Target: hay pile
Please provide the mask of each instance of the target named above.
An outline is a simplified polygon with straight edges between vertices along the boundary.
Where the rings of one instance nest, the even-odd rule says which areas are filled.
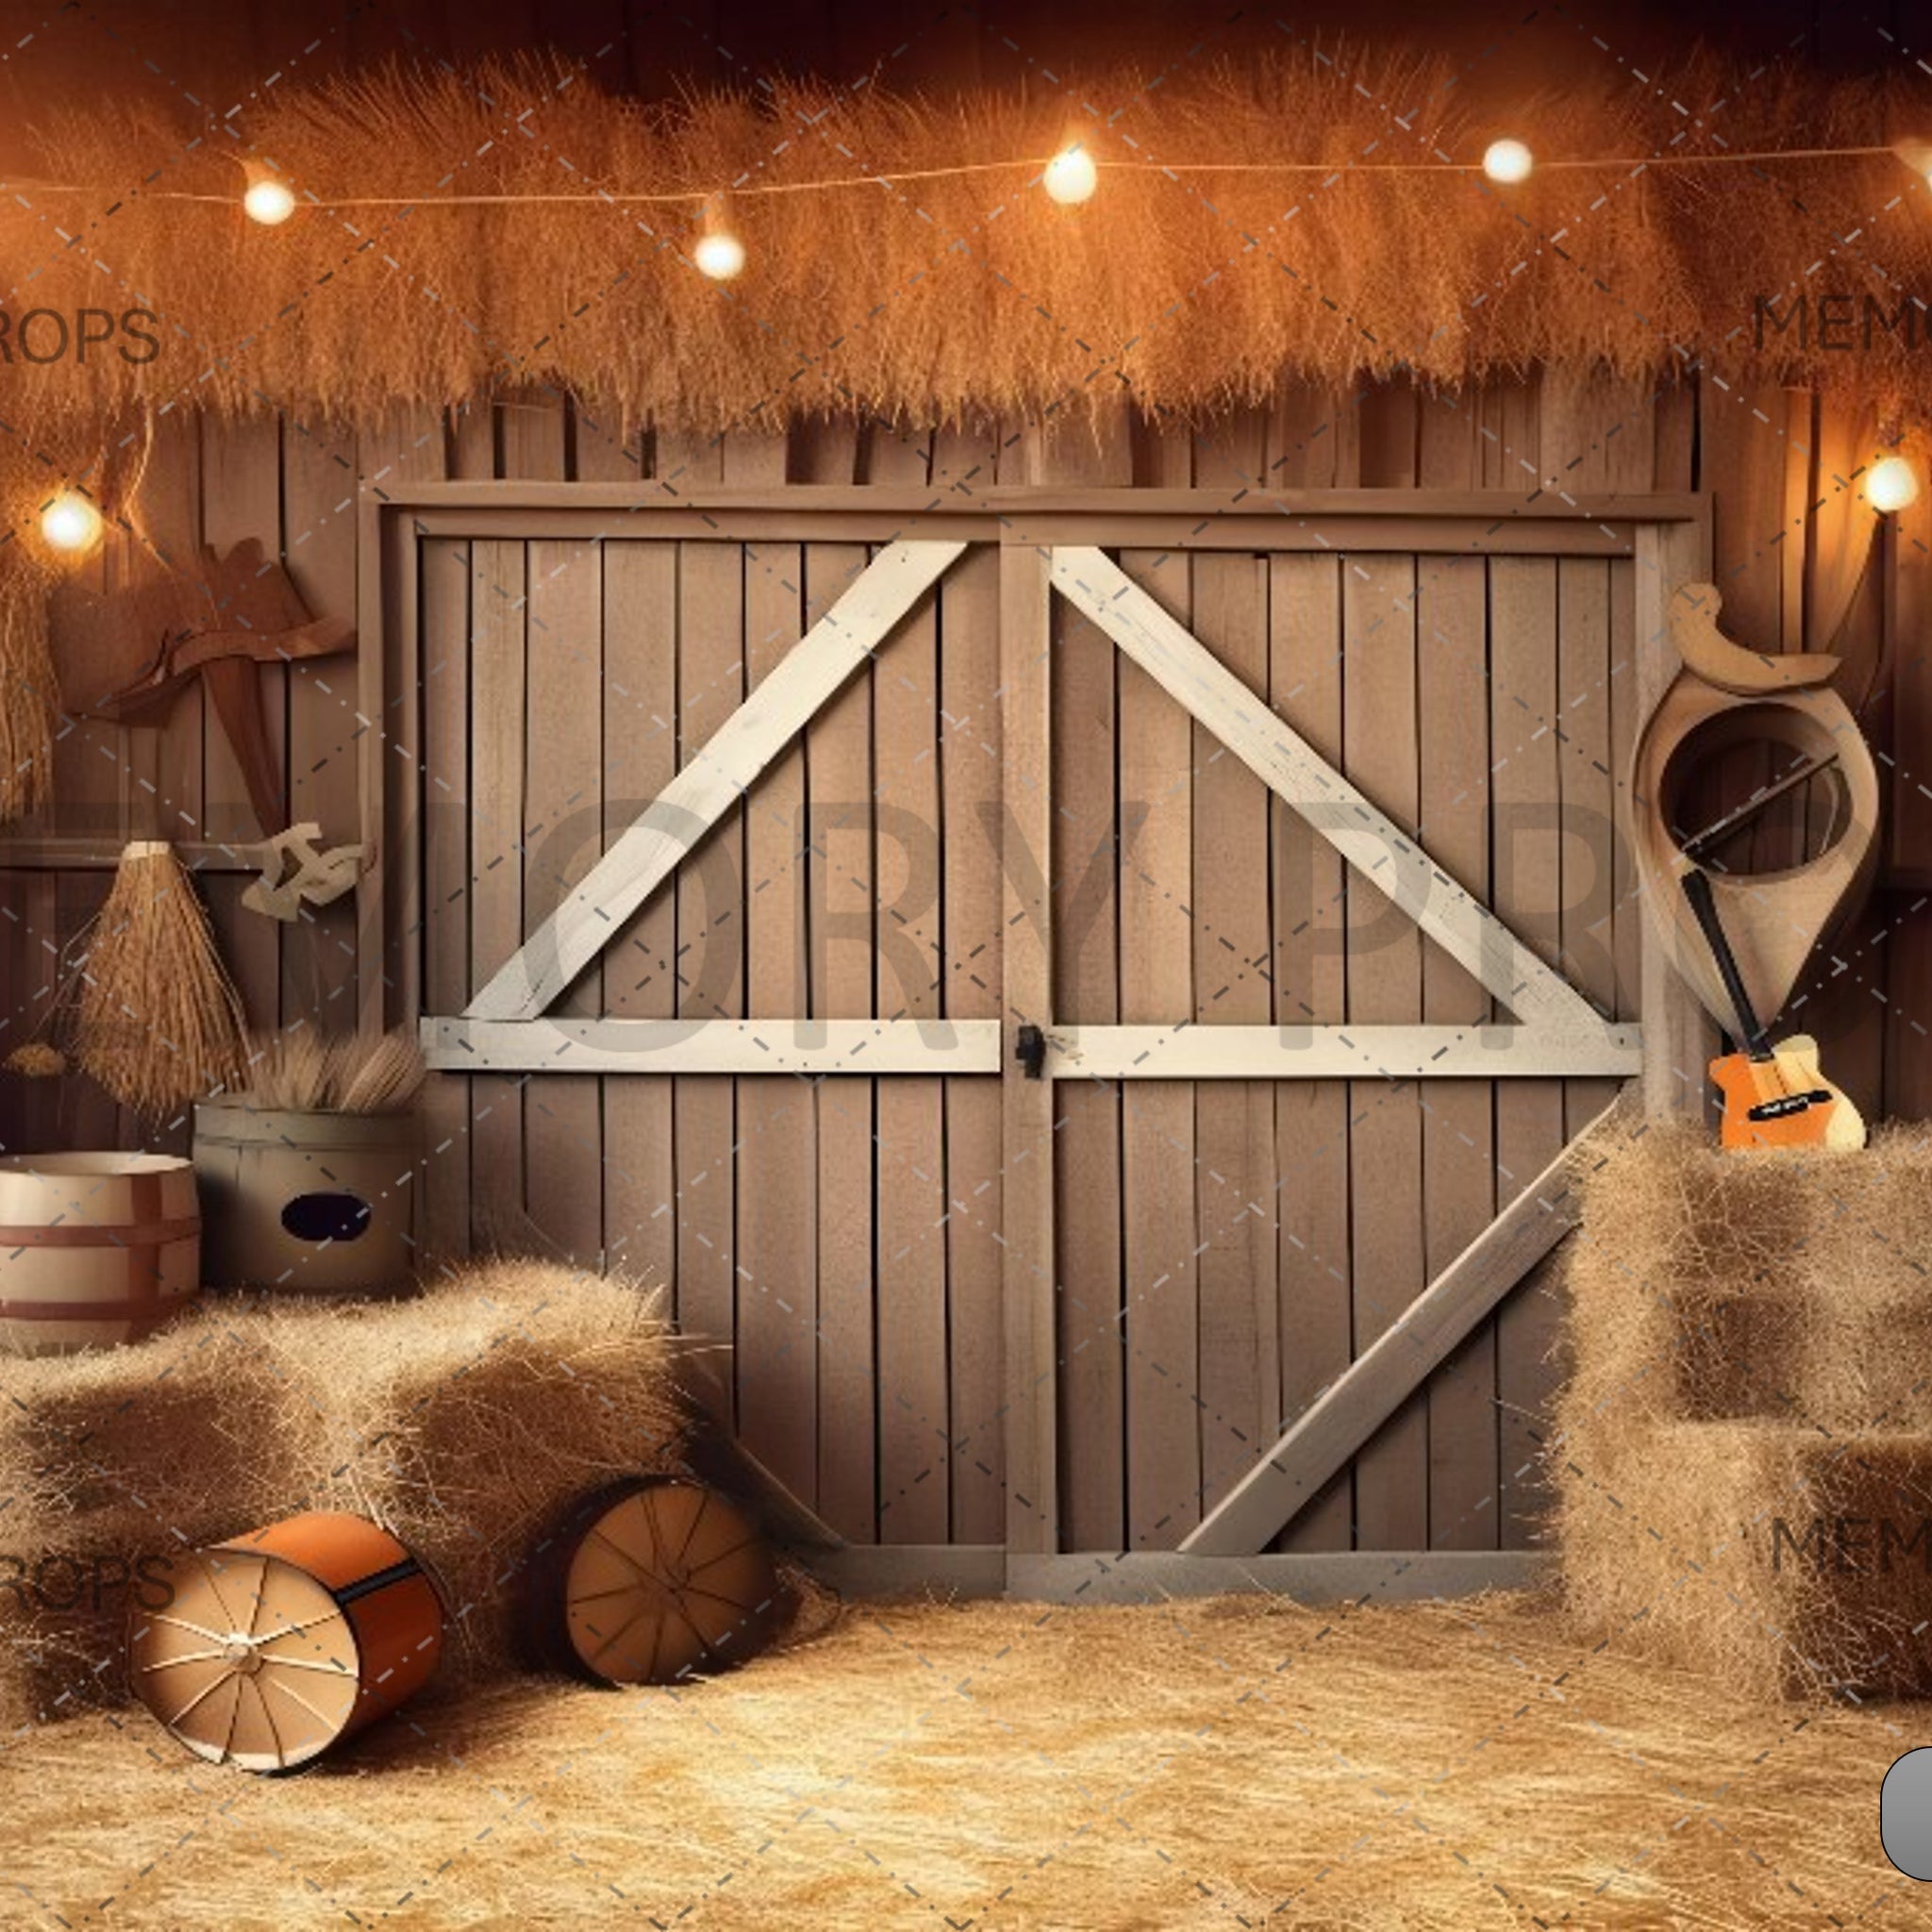
[[[1627,1637],[1650,1655],[1714,1673],[1759,1695],[1932,1694],[1932,1133],[1892,1125],[1861,1155],[1720,1152],[1697,1129],[1654,1128],[1590,1177],[1572,1266],[1574,1373],[1559,1405],[1555,1445],[1566,1598],[1590,1627]]]
[[[576,61],[375,73],[314,89],[289,83],[251,103],[246,145],[210,142],[175,90],[24,128],[39,154],[0,208],[0,245],[40,263],[49,225],[97,225],[123,287],[141,291],[170,346],[144,362],[104,355],[12,367],[14,414],[40,430],[182,392],[223,415],[254,415],[266,395],[295,415],[370,415],[402,400],[441,407],[523,382],[604,399],[620,415],[691,430],[851,410],[924,422],[1061,408],[1123,382],[1142,406],[1189,412],[1267,399],[1284,375],[1341,386],[1366,373],[1456,384],[1555,359],[1662,377],[1688,353],[1718,357],[1725,378],[1816,382],[1926,403],[1932,375],[1907,327],[1876,327],[1858,354],[1830,353],[1783,308],[1758,342],[1753,294],[1814,287],[1819,235],[1868,225],[1872,253],[1840,258],[1828,289],[1900,309],[1895,291],[1932,281],[1932,238],[1911,213],[1915,171],[1890,154],[1744,166],[1641,168],[1633,158],[1873,145],[1925,133],[1932,98],[1918,74],[1829,83],[1792,66],[1740,73],[1697,58],[1638,89],[1606,88],[1588,56],[1514,125],[1543,161],[1604,160],[1500,192],[1475,172],[1393,172],[1384,162],[1476,161],[1494,128],[1473,122],[1456,69],[1390,50],[1304,46],[1179,61],[1159,75],[1097,65],[1041,87],[908,98],[775,77],[745,92],[698,92],[658,109],[601,94]],[[1099,123],[1075,116],[1103,170],[1091,205],[1059,208],[1036,185],[1078,101],[1115,106]],[[739,182],[726,214],[749,251],[744,275],[722,288],[691,266],[707,195]],[[268,161],[298,196],[297,216],[271,231],[238,217],[247,162]],[[35,300],[54,310],[103,300],[90,250],[46,258]],[[463,207],[454,195],[603,196]],[[1551,243],[1590,209],[1582,255]],[[857,175],[836,192],[764,192]]]
[[[8,1878],[47,1918],[127,1932],[333,1932],[346,1924],[558,1931],[620,1923],[716,1932],[942,1932],[946,1924],[1009,1931],[1525,1932],[1534,1925],[1813,1932],[1832,1922],[1888,1929],[1911,1923],[1877,1841],[1876,1793],[1888,1764],[1913,1740],[1878,1713],[1775,1714],[1713,1683],[1566,1641],[1545,1605],[1515,1598],[1318,1610],[1251,1597],[1168,1606],[1068,1608],[1008,1603],[879,1608],[815,1646],[699,1685],[616,1697],[575,1686],[505,1686],[440,1708],[410,1707],[294,1780],[216,1775],[153,1736],[92,1717],[7,1749]]]
[[[69,1358],[0,1361],[0,1526],[31,1565],[52,1551],[73,1559],[89,1578],[124,1565],[132,1578],[59,1604],[67,1589],[0,1591],[0,1719],[7,1726],[124,1694],[117,1665],[129,1594],[167,1574],[139,1566],[311,1507],[360,1511],[388,1525],[436,1574],[452,1619],[441,1684],[455,1688],[520,1665],[518,1605],[532,1550],[564,1502],[616,1476],[684,1467],[689,1418],[676,1388],[675,1342],[652,1298],[627,1284],[541,1263],[505,1260],[475,1268],[408,1302],[362,1305],[212,1304],[136,1347]]]

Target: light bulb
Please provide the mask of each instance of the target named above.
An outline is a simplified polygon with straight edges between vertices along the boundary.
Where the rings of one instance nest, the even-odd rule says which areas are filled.
[[[1901,510],[1914,502],[1919,494],[1919,481],[1911,465],[1904,457],[1892,456],[1877,461],[1868,475],[1865,492],[1870,506],[1882,514]]]
[[[295,211],[295,198],[288,187],[279,181],[265,177],[255,181],[247,188],[243,197],[244,211],[255,221],[265,225],[275,225],[287,220]]]
[[[1500,139],[1486,148],[1482,163],[1483,171],[1491,180],[1506,184],[1518,184],[1528,177],[1533,169],[1533,157],[1527,146],[1516,139]]]
[[[715,280],[729,280],[738,275],[745,266],[746,253],[743,243],[736,235],[723,231],[713,231],[701,236],[693,250],[693,259],[700,272]]]
[[[1091,156],[1075,143],[1059,153],[1047,164],[1042,176],[1042,185],[1050,197],[1061,205],[1082,204],[1092,196],[1098,186],[1097,167]]]
[[[103,525],[99,512],[88,499],[75,491],[62,491],[46,506],[42,516],[42,529],[44,540],[54,548],[69,552],[78,552],[90,548],[100,537]]]

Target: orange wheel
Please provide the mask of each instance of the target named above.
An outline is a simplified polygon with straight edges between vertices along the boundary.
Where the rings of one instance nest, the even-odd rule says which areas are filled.
[[[779,1587],[770,1547],[752,1520],[716,1491],[688,1481],[669,1479],[641,1483],[594,1506],[580,1521],[564,1563],[562,1619],[570,1655],[578,1667],[608,1683],[668,1683],[730,1666],[762,1650],[774,1632]]]

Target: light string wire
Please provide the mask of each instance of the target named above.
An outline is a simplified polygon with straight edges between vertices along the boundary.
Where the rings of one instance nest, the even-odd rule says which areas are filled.
[[[704,189],[627,192],[619,191],[442,195],[321,197],[307,190],[301,192],[312,208],[422,208],[533,204],[704,204],[721,199],[799,193],[954,177],[1012,170],[1044,171],[1058,156],[1020,158],[788,182],[743,182]],[[1840,147],[1799,148],[1619,158],[1560,158],[1535,160],[1535,172],[1592,169],[1630,170],[1898,156],[1895,145],[1873,144]],[[1249,174],[1485,174],[1484,162],[1439,160],[1378,162],[1270,160],[1182,163],[1191,173]],[[105,191],[78,184],[19,181],[0,183],[0,192],[90,195]],[[160,190],[129,199],[178,201],[235,207],[238,196],[177,190]],[[1090,158],[1096,170],[1175,175],[1175,167],[1164,162]]]

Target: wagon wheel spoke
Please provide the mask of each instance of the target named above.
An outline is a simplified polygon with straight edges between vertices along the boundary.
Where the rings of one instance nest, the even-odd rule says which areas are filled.
[[[332,1732],[336,1728],[338,1721],[329,1717],[280,1678],[278,1674],[270,1681],[279,1692],[300,1706],[321,1724],[326,1732]]]
[[[141,1664],[139,1668],[144,1674],[201,1661],[218,1661],[224,1658],[225,1652],[220,1649],[191,1653],[185,1653],[175,1657]]]
[[[740,1599],[724,1595],[693,1583],[687,1586],[685,1591],[677,1593],[678,1597],[692,1596],[705,1597],[743,1616],[747,1616],[758,1607]]]
[[[712,1499],[712,1491],[706,1489],[700,1491],[699,1505],[687,1526],[683,1540],[673,1561],[680,1565],[689,1551],[697,1530],[710,1506]]]
[[[234,1682],[234,1674],[230,1673],[213,1679],[178,1709],[168,1723],[170,1728],[175,1728],[216,1690]]]
[[[599,1526],[593,1526],[589,1534],[618,1556],[641,1576],[648,1577],[654,1574],[648,1565],[614,1541]],[[655,1531],[652,1541],[656,1548]]]
[[[264,1643],[275,1643],[289,1636],[299,1634],[317,1625],[336,1619],[341,1614],[337,1609],[332,1608],[297,1623],[285,1624],[267,1633],[259,1640]]]
[[[637,1624],[658,1607],[654,1604],[647,1604],[629,1615],[592,1653],[593,1658],[602,1658]],[[656,1648],[655,1641],[651,1659],[655,1663]]]
[[[182,1618],[158,1612],[151,1615],[151,1622],[183,1629],[215,1643],[221,1643],[225,1641],[225,1634]]]
[[[249,1680],[262,1716],[269,1728],[277,1765],[286,1768],[287,1755],[279,1730],[269,1708],[260,1677],[257,1676]]]
[[[700,1574],[723,1561],[760,1543],[763,1538],[755,1531],[744,1539],[692,1567],[691,1575]]]
[[[271,1662],[278,1669],[305,1671],[339,1677],[347,1677],[355,1674],[345,1666],[339,1663],[320,1662],[305,1658],[272,1656],[265,1660]]]

